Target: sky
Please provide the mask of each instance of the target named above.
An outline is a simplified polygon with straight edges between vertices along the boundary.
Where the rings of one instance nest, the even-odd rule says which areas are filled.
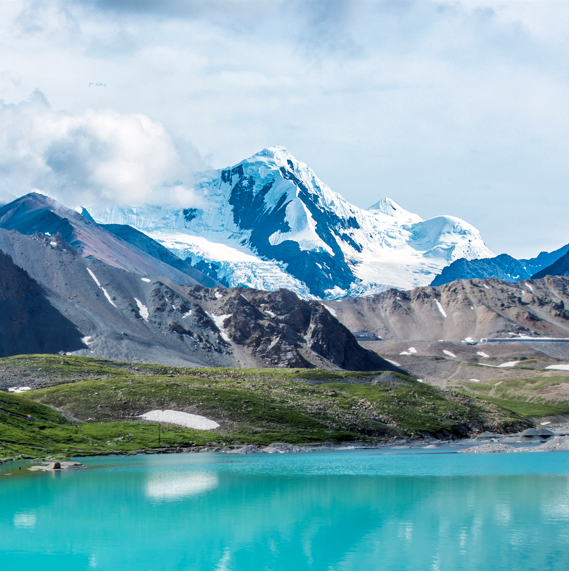
[[[269,146],[281,145],[314,170],[318,177],[353,204],[365,208],[386,196],[425,219],[442,214],[457,216],[477,227],[491,251],[525,258],[569,243],[566,209],[569,202],[569,1],[335,0],[52,0],[44,2],[0,1],[0,202],[39,189],[71,206],[95,204],[191,203],[194,172],[232,165]]]

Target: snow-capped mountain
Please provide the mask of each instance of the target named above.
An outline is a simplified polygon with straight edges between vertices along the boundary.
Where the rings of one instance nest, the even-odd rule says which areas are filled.
[[[459,258],[475,259],[493,256],[474,227],[458,218],[442,216],[423,221],[418,215],[406,211],[386,197],[366,210],[352,205],[317,178],[311,169],[297,160],[283,147],[268,148],[232,167],[203,173],[196,177],[195,192],[197,203],[178,208],[151,205],[89,210],[98,223],[128,224],[146,233],[203,272],[231,287],[240,285],[268,290],[287,288],[302,296],[330,299],[375,293],[391,288],[408,289],[429,284],[442,268]]]

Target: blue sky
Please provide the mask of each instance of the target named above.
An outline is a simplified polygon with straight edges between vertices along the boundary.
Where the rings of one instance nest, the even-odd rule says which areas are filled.
[[[569,2],[559,1],[470,1],[264,0],[260,1],[84,0],[73,3],[0,1],[0,194],[5,200],[38,187],[71,205],[98,201],[129,203],[161,199],[165,183],[172,189],[172,201],[191,202],[192,172],[234,164],[267,146],[282,145],[311,167],[325,183],[357,206],[367,207],[386,195],[424,218],[442,214],[455,215],[478,227],[491,250],[524,257],[569,243],[566,215],[569,174]]]

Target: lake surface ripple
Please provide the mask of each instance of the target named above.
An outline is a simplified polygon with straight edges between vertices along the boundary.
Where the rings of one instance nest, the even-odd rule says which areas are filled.
[[[0,569],[84,569],[153,571],[166,570],[203,571],[311,570],[316,571],[418,571],[569,570],[569,452],[502,454],[383,454],[368,450],[360,451],[290,455],[246,455],[200,454],[82,459],[89,469],[63,473],[30,473],[10,463],[0,467]]]

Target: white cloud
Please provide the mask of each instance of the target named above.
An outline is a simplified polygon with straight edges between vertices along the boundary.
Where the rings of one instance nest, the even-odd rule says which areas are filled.
[[[163,125],[144,115],[123,115],[110,110],[88,110],[79,116],[52,110],[43,94],[37,89],[28,100],[15,105],[0,102],[0,157],[1,189],[5,196],[24,194],[36,189],[63,201],[66,205],[115,204],[143,204],[157,201],[188,205],[196,201],[191,189],[192,169],[201,163],[197,152],[181,157],[171,137]]]
[[[533,256],[541,249],[551,250],[569,241],[563,215],[567,203],[569,110],[565,103],[569,96],[569,2],[518,0],[199,0],[83,0],[54,2],[0,2],[0,97],[16,105],[38,86],[56,109],[63,109],[83,124],[71,128],[72,151],[59,140],[52,150],[70,154],[68,163],[51,158],[51,166],[76,165],[74,195],[82,184],[96,196],[119,197],[119,182],[127,186],[121,201],[130,200],[140,179],[144,196],[155,196],[147,189],[164,181],[176,194],[178,180],[185,182],[184,168],[200,168],[193,144],[217,168],[231,165],[269,145],[282,144],[314,169],[321,179],[356,205],[366,207],[386,195],[425,218],[441,214],[457,215],[478,227],[491,249],[519,256]],[[124,141],[105,142],[104,149],[120,147],[122,159],[105,160],[101,132],[111,129],[105,114],[116,117],[115,125],[132,133],[140,129],[162,152],[133,151]],[[27,184],[55,186],[61,195],[74,178],[46,171],[45,152],[31,171],[44,173],[33,179],[24,167],[18,176]],[[165,137],[133,122],[137,116],[152,117],[151,125],[164,125]],[[131,156],[139,155],[150,175],[130,172]],[[91,82],[107,83],[105,88],[88,87]],[[17,169],[9,169],[13,188]],[[171,174],[159,174],[171,163]]]

